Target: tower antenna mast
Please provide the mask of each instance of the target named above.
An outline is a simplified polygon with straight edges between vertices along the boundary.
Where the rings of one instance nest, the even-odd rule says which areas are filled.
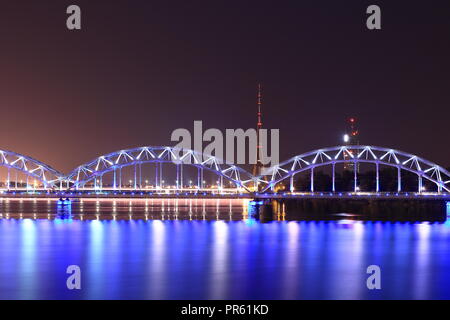
[[[260,131],[262,128],[263,123],[262,122],[262,86],[259,82],[257,89],[257,126],[256,128],[257,138],[256,162],[253,169],[253,175],[258,176],[261,174],[262,164],[260,156],[261,148],[262,148],[260,138]]]

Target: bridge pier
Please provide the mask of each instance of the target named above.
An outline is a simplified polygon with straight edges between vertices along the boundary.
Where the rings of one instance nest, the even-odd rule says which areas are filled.
[[[336,220],[343,219],[377,221],[430,221],[442,222],[447,220],[447,201],[440,199],[410,199],[406,198],[400,199],[377,198],[347,199],[313,198],[277,198],[268,199],[255,199],[255,202],[263,202],[259,211],[259,216],[265,220],[276,219],[281,216],[286,219],[303,220]],[[273,217],[267,217],[270,213]]]

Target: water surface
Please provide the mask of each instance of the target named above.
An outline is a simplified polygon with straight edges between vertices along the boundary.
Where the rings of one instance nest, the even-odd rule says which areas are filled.
[[[186,200],[149,200],[87,201],[72,204],[69,219],[60,219],[69,209],[56,206],[56,201],[36,200],[2,200],[0,206],[0,299],[303,299],[450,299],[450,223],[418,223],[366,222],[350,220],[330,221],[289,221],[284,217],[275,217],[274,221],[263,223],[249,217],[247,201]],[[373,264],[381,266],[383,289],[374,291],[366,288],[366,268]],[[82,290],[71,290],[66,289],[67,265],[79,265],[82,272]]]

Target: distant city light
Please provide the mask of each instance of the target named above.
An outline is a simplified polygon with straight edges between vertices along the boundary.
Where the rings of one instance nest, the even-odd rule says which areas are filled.
[[[349,142],[350,138],[348,134],[345,134],[343,137],[344,142],[347,142],[345,143]]]

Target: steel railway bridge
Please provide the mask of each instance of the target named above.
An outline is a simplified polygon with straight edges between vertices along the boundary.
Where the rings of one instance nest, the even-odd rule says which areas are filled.
[[[450,199],[450,173],[441,166],[415,155],[389,148],[371,146],[357,145],[355,146],[339,146],[320,149],[298,155],[286,161],[267,169],[262,176],[254,176],[240,167],[225,163],[216,157],[189,150],[170,147],[154,147],[150,146],[118,151],[100,156],[76,168],[68,174],[64,174],[33,158],[10,151],[0,150],[0,166],[4,171],[4,182],[0,183],[0,192],[4,194],[68,194],[109,196],[120,195],[167,196],[180,196],[195,197],[213,195],[217,197],[247,196],[270,197],[346,197],[350,196],[417,197],[434,197]],[[336,182],[336,168],[345,164],[352,169],[352,190],[338,190]],[[380,177],[380,166],[394,168],[397,173],[397,186],[395,192],[385,192]],[[372,190],[361,190],[359,182],[360,168],[362,164],[372,166],[375,173]],[[318,168],[331,171],[331,190],[327,192],[320,191],[315,188],[315,174]],[[407,192],[402,190],[404,171],[414,175],[417,179],[416,190]],[[296,175],[309,174],[309,190],[295,190]],[[213,175],[213,183],[207,183],[204,178],[206,174]],[[283,191],[278,190],[281,185],[285,187]],[[425,183],[433,188],[424,187]],[[165,171],[172,171],[172,176]]]

